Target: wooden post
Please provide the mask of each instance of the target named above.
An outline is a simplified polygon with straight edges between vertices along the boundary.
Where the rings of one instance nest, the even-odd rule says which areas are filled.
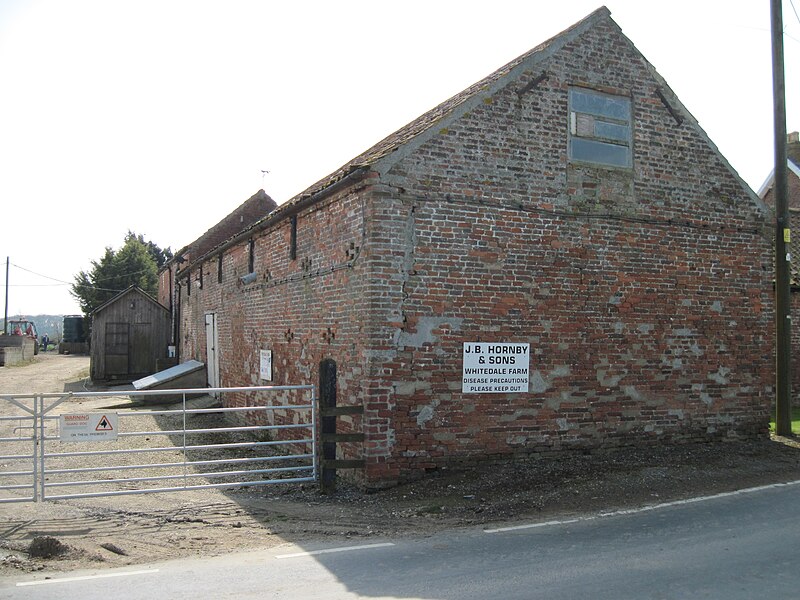
[[[791,310],[790,287],[790,239],[792,234],[788,208],[787,159],[787,140],[785,118],[785,95],[782,6],[781,0],[771,0],[773,79],[775,163],[773,192],[775,200],[776,225],[775,236],[776,366],[776,434],[783,436],[791,435]]]
[[[331,359],[325,359],[320,363],[319,386],[320,391],[321,439],[322,455],[320,481],[323,493],[331,493],[335,491],[336,477],[336,468],[331,466],[336,459],[336,441],[330,441],[329,436],[336,433],[336,417],[331,414],[331,409],[335,409],[337,400],[336,393],[337,383],[336,362]]]
[[[322,452],[322,458],[320,468],[320,483],[323,493],[331,493],[335,491],[336,483],[337,469],[363,469],[365,464],[364,459],[337,459],[337,443],[364,443],[364,433],[337,433],[337,418],[346,415],[363,415],[364,410],[363,406],[337,406],[337,397],[336,386],[337,378],[336,363],[331,359],[325,359],[320,364],[319,394],[320,402],[320,420],[321,426],[320,437]]]

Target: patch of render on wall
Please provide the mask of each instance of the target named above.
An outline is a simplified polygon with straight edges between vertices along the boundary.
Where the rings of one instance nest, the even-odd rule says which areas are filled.
[[[434,330],[444,325],[449,325],[453,331],[461,331],[463,320],[462,318],[447,317],[421,317],[417,322],[417,327],[415,332],[410,332],[401,330],[397,330],[394,337],[394,346],[401,347],[421,348],[427,344],[433,344],[438,341],[438,337],[433,334]]]
[[[530,391],[533,393],[543,393],[552,387],[553,380],[560,377],[568,377],[572,371],[568,365],[558,365],[550,373],[545,376],[538,370],[532,372],[530,376]]]
[[[618,366],[611,366],[608,361],[608,359],[602,359],[601,364],[596,367],[596,378],[598,383],[605,388],[609,389],[617,387],[622,379],[628,375],[628,370],[625,368],[621,368]],[[612,373],[611,371],[616,371]]]
[[[419,411],[417,415],[416,422],[419,427],[425,427],[426,423],[432,420],[435,413],[435,409],[439,406],[439,399],[434,399],[430,404],[422,407]]]
[[[646,400],[646,399],[635,386],[631,385],[627,385],[623,387],[624,394],[629,397],[633,400],[637,402],[641,402]]]
[[[716,372],[708,375],[709,379],[721,385],[729,384],[728,374],[729,375],[732,369],[722,366],[720,366]]]
[[[705,351],[697,341],[702,336],[698,331],[688,328],[678,328],[673,330],[672,335],[665,338],[667,351],[661,357],[661,365],[677,370],[683,368],[684,364],[684,356],[691,360],[691,355],[698,358],[704,355]]]

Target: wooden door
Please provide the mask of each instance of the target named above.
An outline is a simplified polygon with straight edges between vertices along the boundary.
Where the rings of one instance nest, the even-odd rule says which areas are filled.
[[[105,378],[127,376],[129,372],[129,324],[124,322],[108,322],[105,327],[105,337],[104,341],[105,355]]]

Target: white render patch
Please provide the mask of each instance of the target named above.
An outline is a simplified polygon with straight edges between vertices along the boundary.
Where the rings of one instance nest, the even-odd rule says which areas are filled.
[[[423,427],[426,423],[432,419],[434,414],[434,405],[426,405],[421,408],[417,416],[416,420],[419,427]]]
[[[424,317],[419,319],[416,332],[398,331],[395,335],[395,345],[404,347],[421,348],[426,344],[433,344],[438,341],[438,337],[433,334],[433,330],[439,328],[444,325],[449,325],[451,330],[456,331],[460,331],[463,322],[463,318],[437,317]]]
[[[550,385],[544,379],[539,371],[534,371],[531,375],[530,384],[531,388],[531,392],[536,393],[542,393],[549,389]]]
[[[729,383],[727,376],[730,372],[730,369],[726,367],[720,366],[716,373],[709,374],[709,379],[719,384],[723,385]]]

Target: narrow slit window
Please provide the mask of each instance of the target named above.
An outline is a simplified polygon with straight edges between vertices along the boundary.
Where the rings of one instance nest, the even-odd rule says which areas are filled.
[[[297,215],[292,215],[290,222],[290,260],[296,260],[297,254]]]
[[[571,88],[569,92],[569,160],[586,162],[617,167],[632,167],[632,114],[630,98],[605,94],[582,88]]]
[[[221,252],[218,256],[217,271],[217,279],[218,283],[222,283],[223,279],[223,256]]]

